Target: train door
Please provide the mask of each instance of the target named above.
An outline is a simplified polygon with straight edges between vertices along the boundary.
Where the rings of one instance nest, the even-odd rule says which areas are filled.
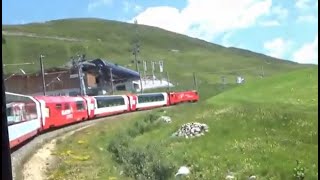
[[[95,103],[95,99],[92,97],[84,97],[85,101],[86,99],[87,105],[88,115],[89,119],[94,118]]]
[[[135,95],[128,95],[129,99],[130,109],[131,111],[135,111],[136,110],[137,102],[137,96]]]
[[[41,127],[43,130],[46,124],[46,118],[49,118],[49,115],[50,111],[48,107],[46,107],[46,104],[44,100],[38,100],[40,105],[40,111],[41,115],[40,113],[41,119]]]

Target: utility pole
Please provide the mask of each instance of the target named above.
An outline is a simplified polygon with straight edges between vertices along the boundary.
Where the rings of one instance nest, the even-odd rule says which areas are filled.
[[[78,64],[78,73],[79,79],[80,91],[80,95],[83,96],[84,94],[84,89],[82,85],[83,80],[82,77],[83,79],[82,72],[82,66],[81,62],[79,63]]]
[[[86,90],[86,86],[84,80],[83,66],[85,65],[96,66],[92,63],[86,62],[85,59],[85,55],[81,55],[81,57],[80,55],[77,62],[73,61],[75,65],[78,69],[79,82],[80,88],[80,94],[85,96],[86,94],[87,96]]]
[[[40,65],[42,77],[43,91],[43,95],[46,96],[46,92],[45,77],[43,64],[43,60],[44,56],[42,55],[40,55]]]
[[[134,22],[135,29],[135,33],[133,52],[135,60],[136,70],[139,74],[140,86],[140,91],[142,94],[143,90],[142,83],[141,73],[139,69],[137,57],[138,53],[140,53],[140,48],[138,36],[138,23],[136,19]]]
[[[110,75],[111,89],[111,93],[113,96],[114,90],[113,79],[112,68],[110,68]]]
[[[170,73],[166,72],[167,80],[167,84],[168,84],[167,89],[168,93],[170,90],[170,85],[169,74]]]

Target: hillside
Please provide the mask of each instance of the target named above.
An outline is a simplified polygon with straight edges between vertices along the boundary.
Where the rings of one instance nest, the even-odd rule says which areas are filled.
[[[133,58],[131,51],[131,42],[133,41],[136,30],[133,24],[97,19],[66,19],[50,21],[45,23],[34,23],[23,25],[4,25],[2,30],[6,43],[2,48],[3,54],[3,62],[8,63],[35,62],[34,65],[25,66],[24,70],[30,72],[39,70],[38,60],[39,54],[45,54],[45,67],[60,66],[67,62],[71,56],[78,54],[86,54],[88,58],[105,58],[115,63],[135,69],[130,62]],[[235,48],[225,48],[225,47],[171,32],[158,28],[142,25],[138,25],[137,30],[138,30],[141,47],[140,59],[149,61],[164,59],[165,71],[168,71],[173,82],[179,82],[182,86],[191,87],[192,71],[197,72],[200,83],[211,84],[215,84],[219,82],[222,75],[232,78],[230,81],[235,82],[235,75],[242,75],[248,78],[255,78],[263,73],[268,76],[306,66],[287,61],[281,60],[248,51]],[[5,72],[17,72],[17,66],[5,66]],[[174,53],[173,49],[179,51]]]
[[[156,116],[164,113],[158,110],[142,115],[133,116],[131,119],[108,123],[88,129],[83,132],[74,134],[72,138],[60,143],[55,153],[62,163],[50,174],[53,179],[69,178],[74,179],[85,179],[93,176],[97,179],[106,179],[116,177],[124,179],[120,172],[135,179],[151,176],[151,179],[159,179],[161,175],[165,179],[171,179],[180,166],[188,164],[192,165],[190,179],[224,179],[229,171],[238,179],[246,179],[250,175],[255,175],[260,179],[299,179],[293,177],[302,174],[305,179],[317,179],[318,175],[318,117],[318,85],[317,68],[307,68],[249,83],[222,93],[205,101],[195,104],[180,105],[166,110],[166,115],[171,117],[173,121],[171,124],[161,123],[155,123]],[[170,137],[182,124],[189,122],[199,122],[208,124],[210,131],[201,137],[190,139]],[[74,156],[89,157],[83,161],[78,161],[71,156],[64,155],[69,150]],[[80,173],[72,175],[75,171]]]

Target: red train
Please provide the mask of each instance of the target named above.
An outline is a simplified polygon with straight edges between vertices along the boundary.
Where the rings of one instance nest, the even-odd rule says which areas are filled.
[[[174,105],[186,102],[196,102],[200,99],[197,91],[193,91],[173,92],[150,93],[140,94],[114,95],[90,96],[80,96],[76,97],[64,96],[35,96],[35,97],[16,94],[6,92],[7,100],[7,113],[9,129],[10,148],[16,147],[27,140],[43,132],[55,127],[55,128],[82,121],[90,120],[99,117],[104,117],[141,110],[153,109],[154,108]]]

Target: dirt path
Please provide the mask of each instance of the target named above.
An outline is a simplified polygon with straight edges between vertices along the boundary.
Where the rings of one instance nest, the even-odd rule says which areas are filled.
[[[80,42],[85,42],[86,40],[75,38],[62,37],[56,36],[52,36],[38,35],[34,33],[18,32],[12,32],[6,31],[2,31],[3,35],[10,36],[19,36],[35,38],[50,39],[58,40],[63,41]]]
[[[25,165],[23,169],[23,179],[28,180],[44,180],[47,168],[50,166],[50,162],[52,162],[54,157],[51,154],[51,152],[55,149],[56,143],[56,139],[54,139],[49,142],[50,143],[45,144],[42,148],[37,151]]]
[[[74,125],[53,131],[53,132],[42,134],[37,137],[20,149],[16,151],[11,154],[13,173],[13,180],[43,180],[47,179],[46,174],[47,170],[53,168],[56,162],[55,156],[51,154],[56,148],[56,143],[58,139],[64,139],[76,132],[97,124],[100,122],[108,121],[119,120],[119,118],[128,118],[135,114],[145,113],[153,110],[148,110],[144,111],[140,111],[118,115],[116,116],[107,117],[90,121],[83,122],[79,124]],[[163,109],[172,108],[172,106],[160,108]]]
[[[50,153],[52,153],[56,146],[56,141],[59,139],[64,139],[78,131],[80,131],[93,125],[87,125],[87,126],[79,128],[64,135],[56,138],[45,144],[39,149],[36,152],[25,164],[22,171],[23,179],[26,180],[42,180],[46,179],[46,173],[49,168],[53,166],[55,161],[55,157]]]

